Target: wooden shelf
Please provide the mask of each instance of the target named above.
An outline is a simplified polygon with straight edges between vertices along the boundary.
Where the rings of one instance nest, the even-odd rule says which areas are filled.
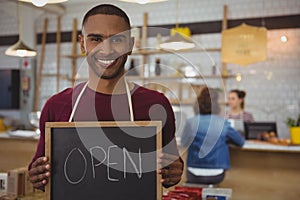
[[[163,81],[174,80],[191,79],[203,79],[207,78],[212,79],[221,78],[223,79],[234,78],[237,76],[233,74],[234,75],[228,75],[224,76],[218,75],[213,75],[195,76],[191,77],[177,76],[159,76],[143,77],[138,75],[136,76],[127,76],[125,77],[129,80],[139,80],[143,81],[148,80],[158,80]],[[83,81],[88,80],[88,77],[84,77],[77,79],[73,79],[69,77],[67,77],[67,79],[72,80],[79,80]]]
[[[60,75],[52,73],[44,73],[43,76],[46,77],[58,77],[56,76],[63,78],[64,78],[68,75],[64,74],[60,74]]]
[[[204,49],[194,48],[196,49],[182,50],[177,50],[179,51],[171,50],[155,49],[151,50],[148,49],[136,50],[132,52],[132,55],[144,55],[161,54],[179,53],[185,53],[202,52],[208,51],[211,52],[217,52],[221,51],[221,48],[212,48]]]
[[[237,76],[235,75],[216,75],[205,75],[201,76],[194,76],[190,77],[182,76],[153,76],[149,77],[135,76],[127,76],[127,79],[134,80],[158,80],[165,81],[170,80],[187,79],[203,79],[207,78],[212,79],[220,78],[225,79],[230,78],[234,78]]]
[[[132,53],[132,55],[145,55],[162,54],[179,53],[185,53],[202,52],[206,51],[213,52],[218,52],[222,50],[219,48],[212,48],[204,49],[194,48],[196,49],[182,50],[177,50],[179,51],[172,50],[174,51],[170,50],[156,49],[151,50],[147,49],[138,50],[134,50]],[[63,55],[63,57],[64,57],[72,59],[83,58],[87,56],[83,54],[77,54],[75,55]]]
[[[72,59],[83,58],[87,56],[83,54],[78,54],[76,55],[64,55],[62,56],[68,58]]]
[[[206,75],[190,76],[186,76],[179,74],[175,74],[156,76],[145,76],[145,66],[148,62],[149,56],[153,55],[166,54],[196,53],[221,52],[221,48],[202,48],[199,46],[193,49],[179,50],[169,50],[157,48],[153,47],[154,48],[134,49],[131,55],[137,56],[141,56],[141,67],[140,75],[134,76],[127,76],[127,79],[131,81],[138,81],[142,83],[140,84],[147,87],[150,89],[156,90],[164,93],[169,100],[172,105],[193,105],[196,99],[195,95],[198,95],[200,88],[205,85],[202,80],[208,79],[212,80],[214,79],[222,81],[222,85],[226,83],[226,79],[230,78],[234,78],[237,76],[234,74],[227,75]],[[142,46],[147,46],[147,26],[148,14],[144,12],[144,16],[142,32],[142,38],[141,42]],[[225,74],[226,70],[222,67],[222,71]],[[163,85],[159,84],[163,82]],[[151,83],[156,82],[158,83]]]

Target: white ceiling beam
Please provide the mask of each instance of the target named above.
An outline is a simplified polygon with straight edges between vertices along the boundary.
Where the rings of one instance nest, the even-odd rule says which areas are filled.
[[[42,7],[37,7],[32,4],[33,3],[22,2],[17,0],[11,1],[12,0],[8,0],[0,2],[3,3],[18,3],[18,2],[25,6],[27,6],[35,9],[41,11],[47,12],[58,15],[62,15],[65,14],[66,10],[65,6],[64,6],[61,4],[48,4]]]

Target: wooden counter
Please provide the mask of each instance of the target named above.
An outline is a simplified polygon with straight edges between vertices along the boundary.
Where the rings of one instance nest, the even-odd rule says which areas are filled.
[[[243,148],[230,147],[231,169],[227,171],[225,180],[218,186],[224,188],[232,188],[233,190],[231,200],[264,200],[268,199],[277,200],[288,199],[292,200],[300,199],[300,146],[281,146],[268,144],[258,143],[247,141]],[[27,166],[31,160],[34,154],[38,140],[33,138],[16,138],[9,137],[5,134],[0,134],[0,171],[5,171],[20,167]],[[185,172],[182,181],[177,185],[183,185],[186,179]],[[184,160],[186,162],[186,152],[181,152]],[[172,187],[167,190],[171,190],[175,187]]]
[[[36,148],[38,140],[37,138],[29,138],[15,137],[11,137],[4,133],[0,133],[0,172],[6,172],[9,170],[16,168],[27,166],[31,161],[35,153]]]
[[[219,186],[220,187],[233,189],[232,200],[263,200],[270,199],[274,200],[291,199],[300,199],[300,146],[282,146],[269,144],[259,143],[251,141],[247,141],[245,145],[242,149],[234,147],[230,147],[231,169],[227,171],[225,179]]]

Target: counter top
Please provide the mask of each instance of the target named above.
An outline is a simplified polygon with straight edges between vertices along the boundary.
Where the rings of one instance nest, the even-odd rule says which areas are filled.
[[[18,131],[2,132],[0,134],[0,139],[13,139],[11,138],[16,139],[35,139],[33,140],[39,139],[39,135],[34,132],[35,131],[25,130],[16,130]]]
[[[244,145],[241,149],[243,150],[247,150],[264,151],[268,151],[285,152],[291,152],[300,153],[300,145],[279,145],[266,142],[254,140],[247,140]]]
[[[253,140],[247,140],[242,148],[236,147],[232,145],[229,147],[234,148],[235,148],[243,150],[256,151],[267,151],[286,152],[291,152],[300,153],[300,145],[279,145],[261,141]],[[0,139],[27,139],[35,140],[39,139],[39,135],[35,135],[33,131],[21,131],[23,132],[18,132],[14,134],[10,133],[0,133]],[[180,142],[177,137],[177,143],[180,147]]]

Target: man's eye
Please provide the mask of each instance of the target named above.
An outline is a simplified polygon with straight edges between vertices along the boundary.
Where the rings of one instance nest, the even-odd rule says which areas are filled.
[[[90,39],[92,40],[90,41],[101,42],[102,42],[102,39],[99,37],[94,37]]]
[[[125,40],[125,38],[121,36],[114,36],[110,38],[110,41],[113,43],[123,43]]]

